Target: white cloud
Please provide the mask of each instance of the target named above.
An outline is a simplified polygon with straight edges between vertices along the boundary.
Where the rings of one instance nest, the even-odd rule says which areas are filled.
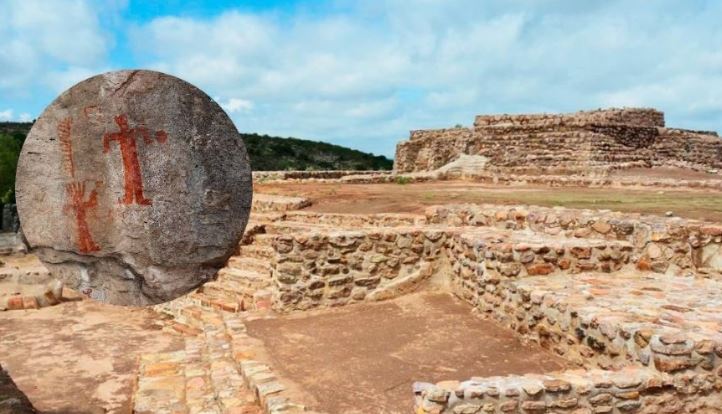
[[[253,108],[253,102],[247,100],[235,98],[231,98],[224,102],[219,103],[227,112],[232,114],[237,113],[246,113],[250,112]]]
[[[660,107],[685,126],[705,118],[704,127],[722,124],[722,103],[717,92],[722,89],[722,55],[719,51],[722,31],[711,16],[722,14],[720,5],[687,7],[661,2],[656,4],[615,1],[601,3],[504,1],[481,2],[468,0],[442,2],[390,0],[363,4],[341,1],[338,13],[315,15],[244,14],[234,10],[207,20],[175,17],[159,18],[135,29],[131,36],[139,53],[151,57],[149,64],[183,77],[207,90],[229,96],[241,96],[254,103],[251,109],[225,102],[224,106],[242,129],[350,143],[363,149],[391,154],[396,141],[404,137],[409,129],[472,123],[474,113],[496,112],[569,111],[611,105],[636,105]],[[405,90],[417,91],[406,97]]]
[[[15,112],[11,109],[5,109],[7,110],[0,111],[0,121],[9,121],[13,120],[13,112]]]
[[[0,48],[0,93],[18,96],[32,94],[31,88],[47,85],[50,79],[63,78],[65,72],[74,68],[81,68],[86,72],[104,64],[112,42],[106,31],[100,24],[97,11],[93,9],[92,4],[85,0],[7,0],[0,3],[0,16],[4,16],[0,29],[0,37],[2,44]],[[58,83],[50,86],[56,90],[61,87]],[[61,82],[64,87],[68,83]]]
[[[392,156],[396,141],[405,138],[409,130],[471,123],[476,113],[570,111],[608,106],[654,106],[667,112],[669,125],[705,129],[722,129],[722,28],[717,21],[722,12],[722,2],[625,1],[581,2],[570,0],[446,0],[390,0],[367,2],[336,0],[314,12],[301,8],[252,13],[230,9],[213,17],[163,16],[142,23],[121,20],[126,0],[113,0],[103,3],[87,0],[7,0],[0,3],[0,15],[8,17],[0,28],[0,107],[28,110],[2,98],[21,96],[28,100],[41,93],[56,93],[92,74],[114,68],[118,60],[109,61],[115,36],[122,41],[127,35],[137,66],[157,69],[182,77],[216,97],[241,130],[325,140]]]
[[[32,116],[28,113],[22,112],[16,118],[14,109],[7,109],[0,111],[0,121],[28,122],[32,120]]]

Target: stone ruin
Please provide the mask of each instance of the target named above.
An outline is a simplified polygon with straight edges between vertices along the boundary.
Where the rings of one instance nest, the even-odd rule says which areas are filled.
[[[303,211],[311,202],[301,197],[256,195],[245,234],[217,278],[185,296],[152,308],[166,318],[165,329],[184,336],[184,350],[141,355],[133,398],[134,413],[311,413],[306,396],[257,348],[259,339],[250,336],[247,326],[254,319],[392,300],[426,290],[445,291],[467,304],[473,313],[495,321],[518,337],[564,359],[570,367],[559,371],[500,376],[450,377],[434,384],[421,375],[403,398],[416,414],[549,413],[721,413],[722,397],[722,223],[606,211],[515,205],[450,204],[430,207],[421,214],[340,214]],[[398,144],[396,172],[265,172],[253,174],[256,181],[360,183],[392,183],[405,176],[421,182],[436,178],[423,172],[438,170],[465,155],[474,156],[475,165],[496,173],[494,183],[512,183],[515,173],[581,174],[588,170],[602,175],[612,169],[669,165],[708,171],[720,168],[719,139],[714,134],[664,128],[663,114],[653,110],[624,109],[557,115],[478,117],[474,129],[412,132],[412,139]],[[605,185],[608,181],[589,178],[565,179],[539,177],[540,184]],[[722,189],[722,181],[691,183],[681,180],[648,184]],[[359,400],[376,399],[359,391]]]
[[[245,348],[254,340],[246,333],[241,315],[272,310],[284,313],[392,299],[432,286],[443,289],[522,337],[566,359],[575,368],[558,372],[500,377],[452,378],[437,384],[417,382],[408,394],[415,397],[415,413],[657,413],[716,412],[722,402],[722,225],[700,221],[599,211],[527,206],[447,205],[428,208],[424,214],[384,214],[362,215],[303,212],[290,209],[282,196],[258,206],[238,251],[216,279],[189,296],[155,307],[172,318],[172,328],[193,338],[214,338],[208,347],[220,347],[217,332],[225,332],[230,345],[225,357],[239,364],[238,381],[245,381],[267,413],[307,412],[302,401],[289,399],[288,383],[266,362],[257,361]],[[136,412],[153,412],[170,404],[155,397],[153,381],[141,374],[169,355],[153,355],[142,361]]]
[[[476,156],[476,169],[511,174],[549,174],[604,175],[613,170],[638,167],[673,166],[716,173],[722,170],[722,141],[715,132],[686,130],[666,127],[663,113],[654,109],[628,108],[585,111],[568,114],[500,115],[478,115],[472,127],[411,131],[409,139],[397,144],[394,167],[397,173],[423,172],[437,170],[465,155]]]

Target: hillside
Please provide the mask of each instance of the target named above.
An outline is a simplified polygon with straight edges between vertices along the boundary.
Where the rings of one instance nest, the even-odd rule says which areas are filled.
[[[393,161],[383,156],[377,156],[337,145],[294,138],[284,138],[253,134],[241,134],[247,147],[253,170],[259,171],[280,170],[388,170],[392,168]],[[28,123],[0,122],[0,205],[15,200],[12,192],[18,155],[24,139],[32,124]]]
[[[249,134],[242,134],[251,160],[252,169],[258,171],[291,170],[388,170],[392,169],[393,161],[383,156],[377,156],[337,145],[294,138],[282,138],[265,135]]]

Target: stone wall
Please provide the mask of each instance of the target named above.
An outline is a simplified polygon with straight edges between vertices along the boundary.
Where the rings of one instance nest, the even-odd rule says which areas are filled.
[[[563,174],[596,174],[619,168],[661,166],[676,164],[683,167],[702,170],[722,170],[722,141],[714,134],[697,131],[664,128],[663,113],[650,109],[611,109],[570,114],[503,115],[477,116],[474,127],[418,131],[412,131],[409,140],[400,142],[397,146],[394,168],[397,173],[403,173],[435,170],[458,158],[460,154],[474,155],[488,159],[484,169],[497,172],[536,174],[546,173]]]
[[[473,299],[476,307],[526,339],[539,344],[581,367],[616,370],[629,366],[643,366],[650,370],[667,373],[694,372],[722,374],[722,345],[717,327],[718,300],[708,297],[720,294],[719,284],[709,280],[661,276],[645,279],[635,275],[615,274],[607,277],[591,274],[584,274],[569,278],[555,276],[544,279],[530,278],[484,286]],[[709,299],[700,302],[693,291]]]
[[[709,413],[718,412],[722,404],[722,396],[717,392],[722,386],[722,380],[714,374],[692,374],[674,377],[641,369],[630,368],[617,372],[599,370],[587,371],[570,371],[552,375],[534,375],[482,378],[475,378],[461,382],[449,381],[437,384],[419,383],[414,384],[416,413],[421,414],[498,413],[546,413],[559,412],[582,413],[608,413],[613,414],[634,412],[647,413],[683,413],[700,412]]]
[[[505,287],[499,285],[506,281],[533,276],[546,276],[564,274],[576,274],[584,272],[598,272],[611,273],[619,270],[629,263],[632,246],[626,242],[598,240],[562,239],[551,237],[536,237],[528,239],[521,237],[518,232],[509,233],[506,237],[492,236],[485,237],[473,232],[463,232],[451,236],[447,243],[446,255],[451,266],[451,271],[446,275],[450,280],[453,292],[476,307],[482,299],[492,300]]]
[[[307,198],[255,193],[253,197],[252,206],[252,213],[280,212],[294,210],[298,210],[309,206],[313,203]]]
[[[612,108],[563,114],[529,114],[511,115],[507,114],[499,115],[480,115],[475,118],[474,127],[499,126],[526,126],[530,125],[541,126],[554,126],[572,124],[625,124],[649,127],[665,127],[664,113],[651,108]]]
[[[427,223],[437,225],[491,227],[518,230],[531,230],[537,233],[572,238],[585,238],[627,241],[631,246],[631,259],[640,270],[679,275],[693,274],[722,279],[722,225],[675,217],[671,218],[618,212],[537,207],[486,205],[470,204],[432,207],[426,210]]]
[[[272,278],[277,288],[274,294],[274,310],[285,311],[323,306],[337,306],[367,300],[379,300],[388,299],[410,291],[429,278],[434,271],[447,235],[441,231],[396,228],[392,230],[381,229],[364,231],[331,232],[327,233],[313,232],[276,236],[272,244],[276,254],[272,266]]]
[[[279,219],[286,221],[307,223],[315,225],[336,226],[347,228],[370,227],[403,227],[423,225],[427,223],[424,216],[414,214],[394,213],[366,214],[321,213],[313,212],[300,212],[289,212]]]
[[[405,280],[409,268],[403,260],[413,264],[428,262],[435,264],[437,254],[451,265],[451,271],[442,276],[452,283],[456,293],[473,304],[484,291],[493,293],[499,282],[532,276],[597,272],[613,273],[625,268],[678,276],[696,276],[722,280],[722,226],[693,220],[603,211],[527,206],[469,205],[430,206],[424,214],[339,214],[296,211],[258,214],[247,230],[240,256],[232,258],[218,281],[207,284],[203,290],[210,292],[211,288],[239,291],[229,296],[244,296],[245,309],[252,309],[258,289],[264,290],[263,297],[272,298],[276,309],[285,311],[320,306],[337,305],[378,298],[381,293],[372,293],[395,280]],[[433,261],[417,251],[433,245]],[[407,246],[406,239],[410,233],[417,246]],[[438,235],[443,234],[439,241],[424,240]],[[438,266],[433,265],[426,270],[434,274]],[[224,272],[229,273],[230,281],[223,280]]]

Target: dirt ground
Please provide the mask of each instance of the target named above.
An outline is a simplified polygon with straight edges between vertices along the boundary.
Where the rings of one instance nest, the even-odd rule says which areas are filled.
[[[279,183],[256,184],[254,190],[263,193],[309,197],[313,203],[309,211],[359,214],[400,212],[422,213],[426,207],[439,204],[462,203],[521,204],[548,206],[561,206],[574,208],[607,209],[626,212],[636,212],[662,215],[669,211],[683,217],[716,221],[722,221],[722,193],[709,190],[676,190],[613,188],[579,188],[571,187],[555,188],[536,186],[495,186],[459,181],[404,184]]]
[[[563,361],[539,348],[523,345],[512,332],[472,314],[471,307],[447,294],[439,293],[420,293],[381,303],[365,304],[252,321],[247,324],[249,334],[264,341],[272,366],[285,378],[292,380],[317,401],[307,403],[317,410],[330,413],[407,413],[413,410],[412,383],[416,381],[433,382],[464,379],[479,376],[536,373],[558,370],[565,366]]]
[[[8,371],[20,390],[24,392],[39,411],[46,414],[90,414],[110,412],[130,413],[131,407],[130,399],[137,370],[137,359],[141,353],[171,351],[182,348],[182,339],[178,336],[160,331],[155,322],[160,318],[149,309],[135,309],[101,304],[86,300],[69,302],[39,310],[0,312],[0,364]]]
[[[696,171],[688,169],[673,167],[662,167],[644,168],[641,167],[637,168],[631,168],[627,169],[613,170],[610,174],[611,177],[635,177],[675,179],[682,180],[699,180],[714,179],[718,180],[722,179],[722,176],[701,171]]]

